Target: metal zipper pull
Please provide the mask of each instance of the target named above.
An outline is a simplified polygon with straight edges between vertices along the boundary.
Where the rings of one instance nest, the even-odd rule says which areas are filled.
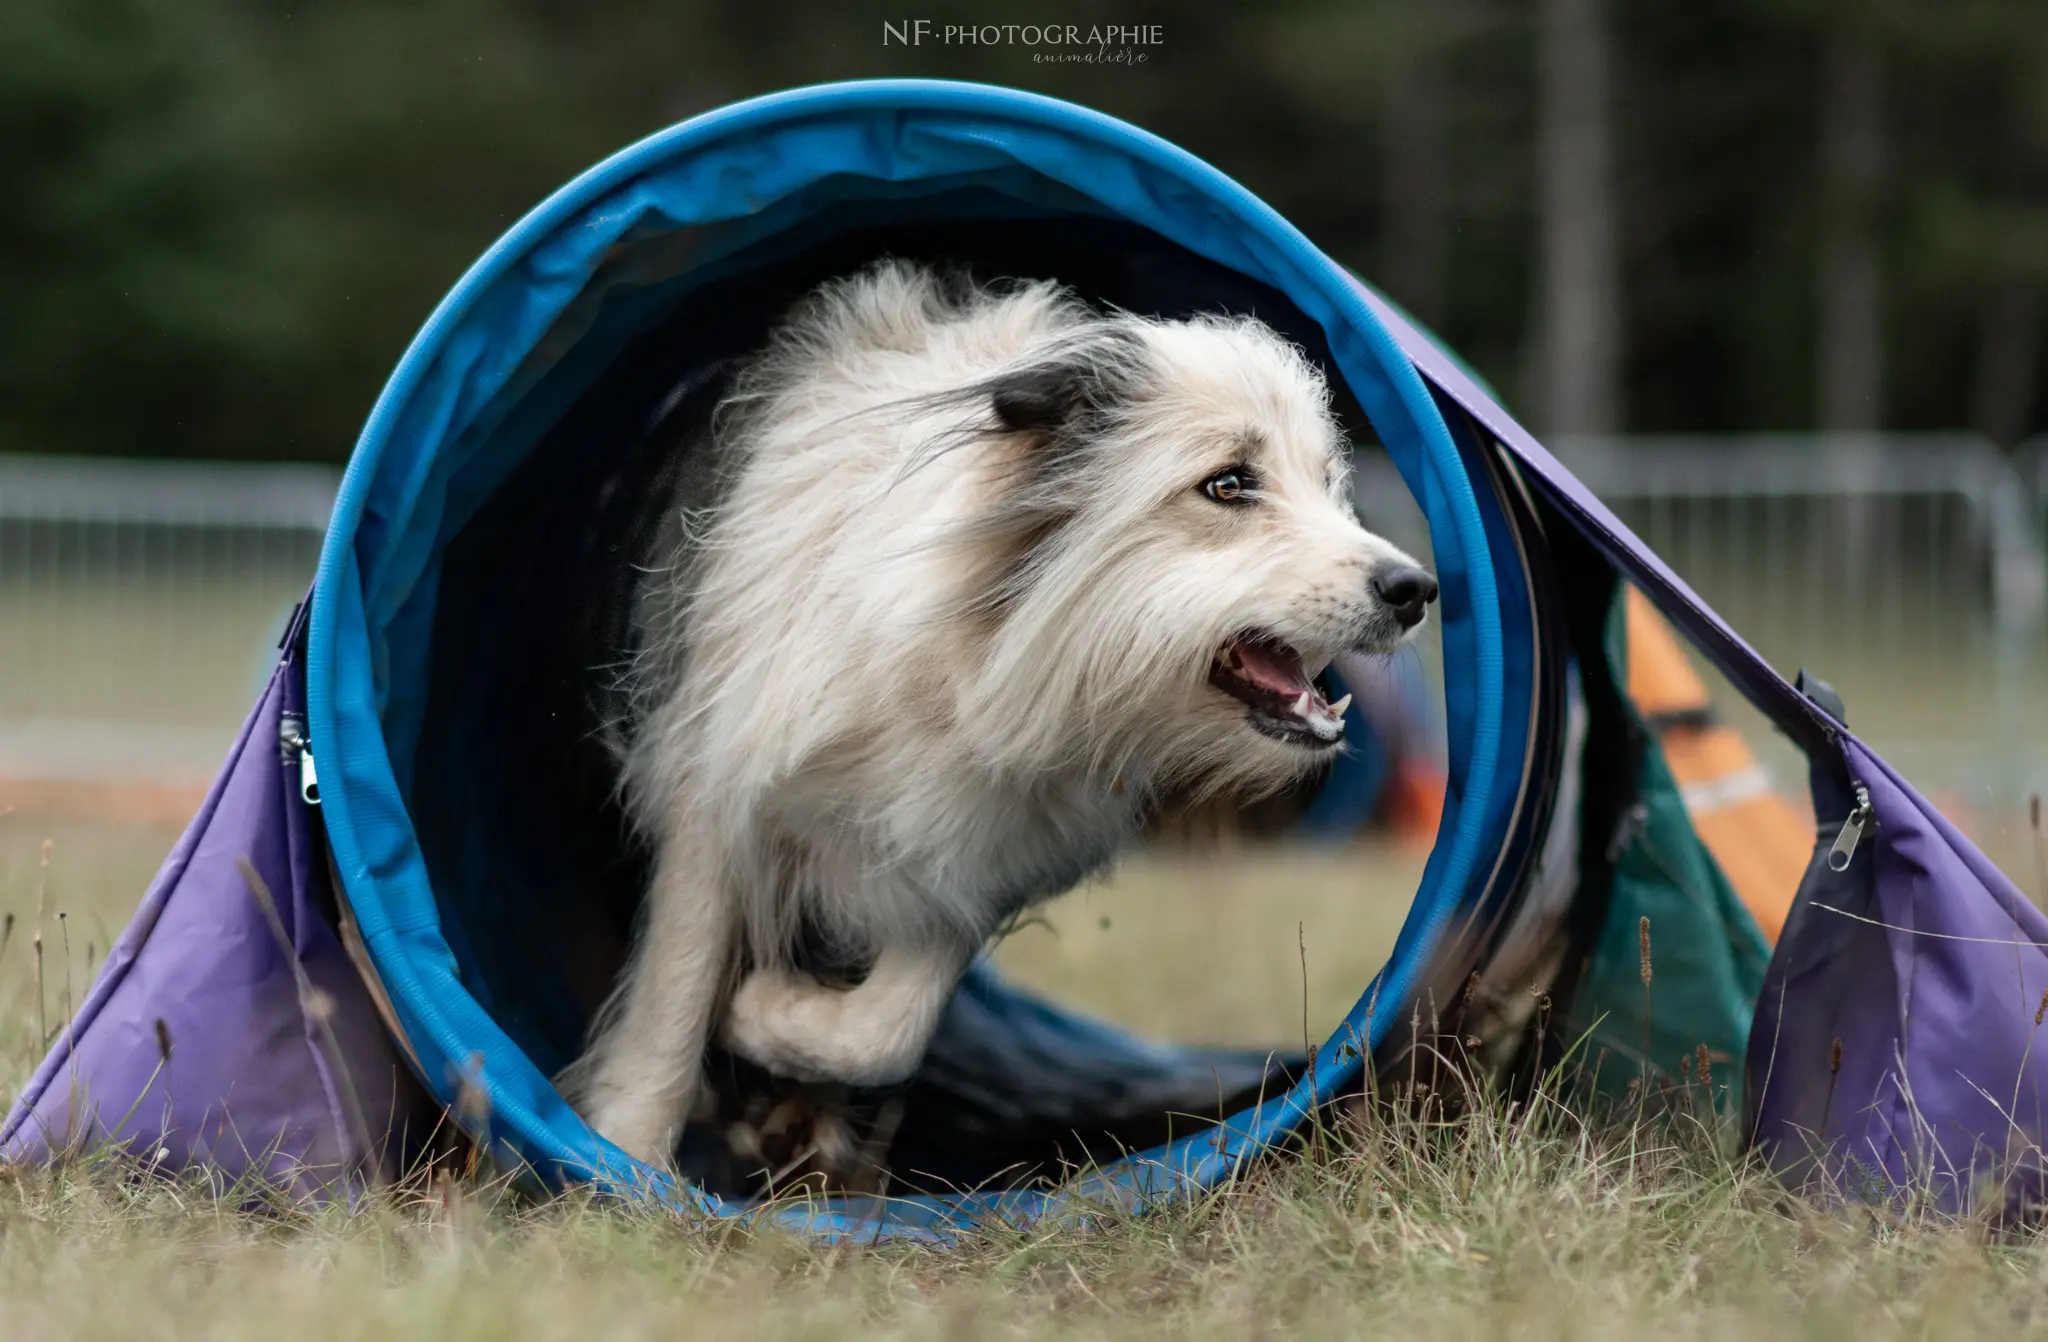
[[[280,743],[286,764],[295,758],[299,768],[299,791],[302,800],[310,806],[317,806],[320,802],[316,765],[302,717],[292,714],[285,714],[280,719]]]
[[[1617,820],[1604,854],[1606,862],[1611,865],[1617,862],[1622,854],[1646,829],[1649,816],[1649,809],[1646,803],[1636,802],[1624,810]]]
[[[1845,821],[1827,857],[1827,864],[1830,870],[1840,873],[1847,870],[1872,816],[1872,809],[1867,788],[1858,783],[1854,789],[1857,804]]]

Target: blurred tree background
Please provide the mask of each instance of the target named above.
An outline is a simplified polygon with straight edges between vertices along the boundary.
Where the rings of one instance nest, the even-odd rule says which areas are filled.
[[[516,216],[583,167],[644,133],[734,98],[806,82],[883,74],[974,78],[1042,90],[1115,113],[1177,141],[1257,190],[1330,252],[1429,320],[1536,424],[1560,431],[1976,427],[2009,444],[2039,427],[2048,241],[2048,5],[2039,0],[1394,0],[1124,3],[1031,14],[1032,21],[1163,25],[1163,42],[1138,66],[1038,65],[1024,47],[884,46],[883,21],[1004,22],[1027,16],[939,0],[901,13],[817,0],[349,0],[8,0],[0,25],[0,450],[342,459],[386,373],[442,292]]]

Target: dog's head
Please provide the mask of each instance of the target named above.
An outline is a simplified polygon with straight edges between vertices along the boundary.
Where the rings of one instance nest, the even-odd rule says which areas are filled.
[[[1300,352],[1258,321],[1209,319],[1175,323],[1120,316],[1089,319],[980,387],[998,429],[991,502],[975,528],[993,562],[976,596],[995,623],[974,695],[1008,715],[1003,753],[1043,768],[1084,749],[1090,766],[1145,785],[1267,791],[1293,781],[1343,741],[1344,699],[1323,674],[1340,651],[1389,652],[1421,625],[1438,585],[1411,557],[1361,526],[1350,503],[1348,459],[1323,377]]]

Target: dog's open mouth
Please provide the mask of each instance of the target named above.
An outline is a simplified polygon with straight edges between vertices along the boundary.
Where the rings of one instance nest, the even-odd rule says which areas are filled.
[[[1270,737],[1317,750],[1338,744],[1344,737],[1344,714],[1352,699],[1348,693],[1335,704],[1328,701],[1322,688],[1306,673],[1300,654],[1285,643],[1266,635],[1250,634],[1235,637],[1217,650],[1208,675],[1211,685],[1248,705],[1247,719],[1254,729]]]

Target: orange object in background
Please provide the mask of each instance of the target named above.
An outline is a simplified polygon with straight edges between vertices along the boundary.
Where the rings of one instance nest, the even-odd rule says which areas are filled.
[[[1415,751],[1396,756],[1376,818],[1405,845],[1425,850],[1435,843],[1442,821],[1448,781],[1442,769],[1431,760]]]
[[[1637,589],[1626,588],[1628,695],[1657,736],[1695,829],[1769,941],[1776,942],[1810,858],[1816,838],[1803,815],[1777,791],[1740,734],[1716,719],[1705,684],[1692,667],[1671,627]]]

